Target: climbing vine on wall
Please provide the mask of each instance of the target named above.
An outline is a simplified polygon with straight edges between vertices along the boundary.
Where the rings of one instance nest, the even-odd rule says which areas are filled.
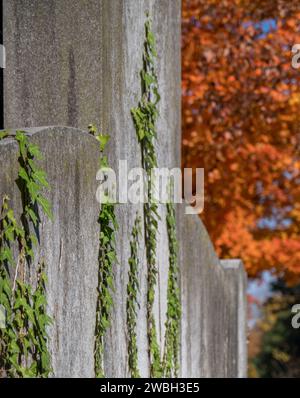
[[[129,275],[127,287],[127,322],[128,344],[128,363],[131,377],[136,378],[140,377],[138,366],[138,352],[136,331],[137,323],[137,311],[139,306],[138,302],[139,282],[139,264],[140,264],[138,256],[139,238],[141,231],[141,217],[137,215],[132,229],[130,247],[131,254],[129,260]]]
[[[98,296],[96,315],[95,346],[95,373],[97,378],[105,377],[103,362],[104,346],[104,337],[107,330],[110,325],[111,319],[111,313],[113,305],[113,299],[112,295],[114,291],[114,272],[113,267],[117,262],[115,233],[118,228],[115,212],[115,204],[109,201],[109,196],[107,196],[107,201],[101,204],[99,216],[100,235],[99,236],[99,249]],[[106,145],[109,139],[109,135],[98,134],[97,130],[94,125],[89,125],[89,132],[96,137],[100,144],[100,168],[104,168],[108,167],[108,160],[104,153]]]
[[[151,369],[149,374],[154,377],[166,376],[164,377],[178,376],[179,366],[180,322],[181,313],[179,285],[178,281],[179,273],[177,253],[178,249],[176,230],[175,208],[171,200],[167,205],[167,214],[166,219],[169,244],[169,266],[167,298],[167,312],[164,354],[162,363],[160,356],[160,349],[157,340],[156,327],[153,312],[153,308],[158,269],[156,262],[157,233],[159,216],[158,215],[158,206],[152,197],[154,182],[151,178],[153,168],[157,167],[157,161],[155,149],[155,140],[157,139],[156,124],[159,115],[157,105],[160,99],[158,88],[158,81],[155,69],[155,60],[157,56],[154,36],[151,30],[151,22],[148,18],[145,24],[145,31],[146,39],[144,44],[143,67],[141,72],[142,88],[142,98],[137,108],[131,110],[138,138],[141,145],[143,167],[146,171],[148,187],[148,203],[144,205],[145,239],[148,267],[148,287],[147,308],[148,330],[149,345]]]
[[[19,145],[19,162],[20,166],[19,171],[19,182],[21,186],[21,191],[23,203],[23,212],[22,217],[25,228],[27,243],[30,245],[34,244],[35,237],[30,232],[29,224],[31,223],[35,229],[40,224],[39,206],[50,219],[52,218],[51,206],[47,199],[43,196],[42,191],[43,188],[50,188],[46,178],[46,174],[43,170],[39,169],[34,159],[41,160],[42,156],[37,145],[30,143],[27,136],[22,131],[16,131],[16,139]]]
[[[4,194],[0,216],[0,303],[5,313],[5,328],[0,329],[0,377],[47,377],[51,371],[50,355],[47,346],[48,335],[45,328],[52,322],[46,311],[46,284],[45,265],[43,261],[39,262],[37,278],[37,284],[35,290],[27,282],[26,274],[29,266],[34,258],[34,248],[38,243],[37,239],[30,231],[30,223],[37,229],[40,221],[39,208],[43,210],[48,217],[52,218],[51,206],[42,193],[42,188],[49,187],[45,172],[39,168],[35,161],[42,158],[39,148],[30,142],[24,132],[18,131],[14,137],[19,147],[19,176],[18,185],[21,191],[23,207],[20,226],[16,220],[13,209],[10,208],[8,196]],[[1,132],[0,139],[5,138],[9,135],[5,132]],[[17,258],[15,262],[15,252]]]
[[[155,67],[155,59],[157,55],[155,47],[155,39],[151,29],[151,21],[148,19],[145,24],[145,37],[143,60],[143,69],[141,70],[142,92],[142,97],[137,108],[130,109],[134,122],[138,139],[141,145],[142,157],[142,165],[147,174],[147,194],[148,200],[144,207],[145,237],[146,250],[148,269],[147,319],[150,361],[151,368],[149,373],[153,377],[160,377],[162,373],[160,353],[153,310],[158,271],[156,261],[157,237],[159,216],[157,204],[152,196],[154,182],[151,178],[151,170],[157,166],[157,159],[155,149],[155,142],[157,134],[155,125],[159,114],[157,105],[160,99],[158,88],[158,82]]]
[[[167,300],[167,312],[164,353],[163,365],[164,375],[166,377],[178,377],[179,367],[179,357],[180,335],[181,306],[180,297],[179,281],[178,252],[178,246],[176,230],[176,217],[174,204],[171,200],[167,205],[167,214],[166,218],[169,246],[169,270],[168,277]]]

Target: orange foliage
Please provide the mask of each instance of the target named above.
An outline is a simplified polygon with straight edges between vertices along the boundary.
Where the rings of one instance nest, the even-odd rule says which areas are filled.
[[[300,4],[295,0],[183,0],[183,19],[182,28],[183,36],[182,53],[183,77],[182,81],[183,99],[183,167],[205,167],[205,209],[202,217],[221,258],[242,257],[251,277],[266,269],[273,269],[282,274],[291,282],[298,282],[300,278],[300,163],[299,155],[300,141],[300,69],[293,69],[291,65],[292,54],[291,49],[295,43],[300,43]]]

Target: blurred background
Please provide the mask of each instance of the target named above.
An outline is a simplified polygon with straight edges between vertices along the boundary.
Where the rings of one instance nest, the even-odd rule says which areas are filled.
[[[291,324],[292,316],[291,309],[294,304],[300,304],[300,70],[292,66],[292,47],[300,42],[300,0],[183,0],[182,19],[182,58],[183,134],[182,167],[203,167],[205,171],[205,209],[201,217],[221,258],[241,258],[244,262],[249,278],[249,377],[300,377],[300,329],[294,329]]]

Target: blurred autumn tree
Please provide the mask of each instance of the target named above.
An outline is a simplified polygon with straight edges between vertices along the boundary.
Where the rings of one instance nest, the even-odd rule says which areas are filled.
[[[182,44],[183,90],[183,167],[205,167],[205,210],[201,216],[221,257],[242,257],[251,277],[266,269],[276,269],[279,274],[284,272],[288,281],[297,283],[300,279],[300,163],[299,155],[300,143],[300,69],[293,69],[291,65],[291,48],[296,43],[300,43],[300,1],[285,0],[183,0]]]
[[[250,356],[249,377],[266,377],[270,378],[287,377],[300,378],[300,334],[299,329],[292,328],[291,321],[294,314],[291,313],[291,306],[300,302],[300,285],[290,288],[286,287],[282,281],[278,281],[273,287],[273,294],[263,306],[263,316],[250,336]]]

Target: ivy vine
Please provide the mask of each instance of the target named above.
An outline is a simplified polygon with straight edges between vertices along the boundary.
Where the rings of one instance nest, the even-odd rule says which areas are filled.
[[[128,343],[128,364],[131,375],[131,377],[136,378],[140,377],[138,366],[138,352],[136,331],[137,323],[137,312],[139,305],[137,297],[139,290],[139,264],[140,264],[138,256],[139,238],[141,231],[141,217],[137,215],[132,229],[130,247],[131,254],[129,260],[129,275],[127,287],[127,321]]]
[[[98,258],[99,262],[98,283],[98,296],[96,312],[95,348],[94,350],[95,372],[97,378],[101,378],[105,377],[103,360],[104,350],[104,337],[106,332],[110,325],[111,319],[111,314],[113,306],[113,293],[115,288],[114,273],[113,266],[117,263],[116,244],[115,234],[118,229],[118,225],[115,213],[115,204],[109,202],[109,197],[107,202],[101,204],[98,222],[100,227],[99,244],[99,254]],[[106,145],[109,140],[109,136],[98,133],[95,126],[89,125],[89,132],[100,142],[100,167],[104,168],[108,167],[108,161],[107,157],[104,153]]]
[[[166,218],[169,247],[169,270],[168,277],[167,300],[167,317],[165,325],[166,326],[165,337],[164,357],[163,361],[164,377],[178,377],[179,369],[179,357],[180,335],[181,305],[179,283],[178,250],[178,246],[176,230],[176,217],[174,204],[170,201],[167,205],[167,213]]]
[[[35,290],[27,283],[26,272],[34,257],[34,247],[39,242],[30,231],[30,224],[37,229],[40,221],[39,207],[45,212],[48,217],[52,218],[51,206],[41,192],[44,187],[49,187],[45,172],[39,168],[34,159],[42,159],[39,147],[31,143],[23,131],[17,131],[14,137],[19,147],[19,176],[18,185],[21,191],[23,207],[20,226],[17,221],[13,209],[10,208],[8,196],[4,194],[0,216],[0,303],[5,312],[5,328],[0,329],[0,375],[7,377],[48,377],[51,371],[51,363],[50,356],[47,346],[48,336],[46,330],[52,319],[47,315],[46,284],[45,265],[43,260],[39,262],[37,278],[37,284]],[[4,139],[10,135],[6,132],[1,132],[0,139]],[[17,261],[15,261],[14,253],[17,253]]]
[[[30,143],[27,136],[22,131],[17,131],[15,137],[19,145],[19,162],[20,166],[19,171],[20,185],[22,183],[21,190],[24,207],[22,216],[26,225],[30,222],[36,228],[40,224],[39,207],[40,207],[50,220],[52,216],[51,206],[47,199],[43,196],[42,191],[43,188],[49,188],[49,184],[48,184],[45,171],[39,169],[35,161],[43,159],[38,146]],[[30,243],[32,240],[32,235],[28,237]]]
[[[131,111],[142,153],[142,165],[147,175],[147,202],[144,206],[145,239],[148,268],[147,318],[150,364],[150,373],[151,377],[161,377],[162,371],[160,353],[160,348],[157,339],[156,325],[153,310],[158,270],[156,262],[157,237],[159,216],[158,213],[158,206],[152,195],[154,182],[151,178],[151,170],[157,166],[157,160],[155,148],[155,141],[157,137],[156,127],[156,123],[159,114],[157,105],[160,100],[160,96],[158,90],[158,81],[155,66],[155,60],[157,56],[155,45],[155,38],[151,30],[151,21],[148,19],[145,24],[145,37],[143,57],[143,68],[141,71],[142,93],[142,97],[137,107],[130,110]]]

